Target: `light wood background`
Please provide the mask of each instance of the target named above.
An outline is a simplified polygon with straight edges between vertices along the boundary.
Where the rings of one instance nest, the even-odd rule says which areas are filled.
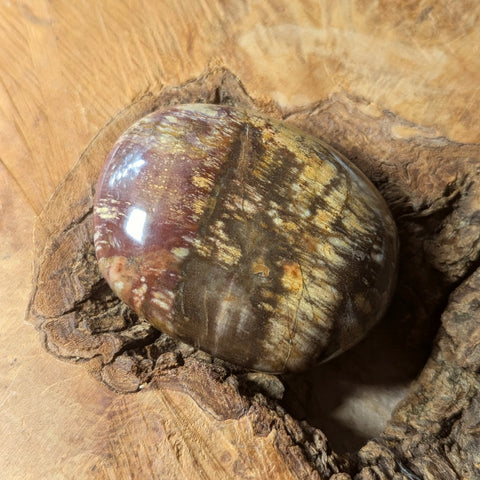
[[[274,101],[292,111],[341,91],[370,100],[372,109],[388,110],[423,128],[430,136],[443,136],[460,143],[480,143],[478,123],[480,108],[480,3],[474,1],[326,1],[274,0],[254,1],[186,0],[164,1],[1,1],[0,5],[0,439],[0,462],[3,479],[52,478],[187,478],[196,471],[199,478],[232,478],[239,431],[248,452],[242,468],[253,478],[295,478],[290,471],[275,471],[273,439],[267,436],[250,451],[247,426],[234,421],[202,439],[188,436],[212,420],[179,392],[125,396],[116,395],[88,376],[83,368],[58,361],[41,349],[35,330],[23,320],[31,285],[33,223],[55,188],[102,126],[145,91],[159,91],[163,85],[177,85],[201,74],[209,65],[225,66],[236,74],[254,98]],[[189,456],[189,446],[196,442],[228,445],[221,460]],[[163,414],[164,422],[154,428],[147,420],[151,408]]]

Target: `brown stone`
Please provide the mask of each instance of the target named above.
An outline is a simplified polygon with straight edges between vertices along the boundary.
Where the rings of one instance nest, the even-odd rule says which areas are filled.
[[[222,105],[190,104],[161,109],[141,119],[119,138],[108,157],[97,187],[94,209],[94,239],[100,269],[113,291],[137,313],[165,333],[238,365],[256,370],[278,373],[301,370],[337,355],[357,343],[385,312],[396,281],[398,246],[396,227],[384,201],[366,177],[343,157],[319,140],[272,120],[265,119],[251,112]]]

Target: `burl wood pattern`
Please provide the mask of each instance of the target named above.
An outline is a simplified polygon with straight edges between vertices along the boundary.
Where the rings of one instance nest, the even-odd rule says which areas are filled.
[[[300,371],[315,363],[331,358],[357,343],[386,310],[395,282],[398,247],[396,228],[385,201],[365,176],[338,153],[313,137],[274,121],[228,106],[193,104],[160,110],[139,121],[122,136],[113,148],[99,182],[94,209],[95,243],[101,271],[116,294],[140,315],[164,332],[230,362],[252,369],[270,372]]]
[[[363,1],[276,0],[227,2],[218,0],[128,1],[11,0],[0,6],[0,214],[0,317],[2,337],[0,344],[0,461],[3,479],[65,478],[86,479],[125,478],[212,478],[373,480],[478,479],[480,454],[479,266],[480,144],[478,79],[480,75],[480,4],[477,0]],[[208,382],[187,358],[183,368],[172,368],[177,358],[146,324],[139,325],[108,296],[94,265],[91,214],[94,182],[110,148],[125,128],[160,105],[190,102],[231,103],[266,112],[325,139],[365,171],[385,197],[395,217],[401,238],[400,275],[393,306],[385,319],[356,348],[301,375],[276,380],[300,401],[280,402],[290,415],[279,416],[280,408],[261,399],[257,405],[232,406],[234,383],[242,376],[213,374],[218,382]],[[50,356],[39,345],[37,332],[23,319],[30,293],[33,261],[35,290],[28,318],[39,326]],[[152,365],[171,381],[149,389]],[[244,411],[244,417],[223,419],[213,401],[224,404],[224,411]],[[86,374],[87,369],[119,391],[143,391],[120,396]],[[352,451],[350,466],[331,457],[332,450]],[[232,72],[249,95],[238,95],[242,88],[220,70],[224,67]],[[329,441],[317,431],[293,420],[292,415],[322,429]],[[217,76],[201,84],[194,80],[207,70]],[[408,394],[407,387],[425,365],[423,372]],[[36,221],[35,249],[30,234]],[[59,181],[81,159],[64,183]],[[406,399],[390,418],[399,398]],[[79,364],[59,362],[58,357],[71,359]]]
[[[278,471],[279,462],[283,462],[278,478],[356,480],[411,478],[424,474],[428,478],[457,479],[456,469],[466,478],[475,478],[479,453],[474,413],[478,405],[477,308],[474,298],[478,250],[479,150],[477,145],[458,145],[446,139],[425,138],[418,128],[387,112],[382,115],[364,100],[341,94],[289,116],[257,106],[232,73],[219,68],[179,87],[166,88],[156,96],[147,94],[134,103],[101,131],[43,212],[36,229],[37,258],[34,289],[30,305],[30,318],[37,323],[44,346],[57,357],[83,363],[98,379],[119,392],[142,392],[117,399],[85,442],[94,450],[81,459],[81,471],[96,469],[98,479],[119,471],[131,472],[129,449],[139,453],[135,463],[144,475],[157,475],[165,470],[172,478],[195,477],[200,467],[207,478],[217,478],[219,473],[233,477],[243,471],[256,478],[265,478],[265,472]],[[281,378],[240,371],[159,333],[116,299],[97,271],[93,242],[93,189],[109,151],[123,131],[144,115],[168,104],[221,101],[241,107],[268,111],[268,115],[288,117],[288,122],[312,133],[322,133],[373,178],[394,211],[401,239],[399,283],[388,317],[355,348],[315,369]],[[437,324],[437,316],[457,282],[465,282],[451,301],[453,315],[444,316],[435,350],[410,394],[401,389],[395,398],[406,397],[384,428],[389,412],[382,412],[390,387],[410,383],[424,364]],[[353,407],[351,415],[338,422],[334,415],[340,400]],[[359,411],[364,400],[355,396],[366,391],[373,412]],[[357,449],[364,447],[352,456],[338,457],[335,452]],[[225,424],[232,426],[231,411],[240,413],[231,430],[225,431]],[[87,386],[81,397],[99,392]],[[252,455],[263,460],[258,466],[251,463]],[[113,461],[97,466],[104,455]],[[442,175],[433,175],[428,165],[433,165]],[[320,426],[329,438],[328,446],[324,435],[314,426]],[[355,391],[345,392],[345,386],[354,384]],[[192,451],[191,437],[200,439]],[[306,415],[309,423],[296,421]]]

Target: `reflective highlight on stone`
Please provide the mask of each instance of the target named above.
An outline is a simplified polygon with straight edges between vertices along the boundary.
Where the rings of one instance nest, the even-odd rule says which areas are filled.
[[[193,104],[161,109],[141,119],[122,135],[109,155],[97,187],[94,210],[95,244],[100,270],[115,293],[134,310],[162,331],[226,360],[248,368],[276,373],[301,370],[341,353],[360,340],[385,312],[395,281],[398,244],[395,224],[383,199],[366,177],[338,153],[319,140],[280,123],[228,106]]]

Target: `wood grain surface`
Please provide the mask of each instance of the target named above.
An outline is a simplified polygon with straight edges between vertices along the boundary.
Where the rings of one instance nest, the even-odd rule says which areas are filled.
[[[133,395],[117,395],[93,379],[84,368],[60,362],[42,350],[36,330],[24,320],[30,291],[33,256],[32,225],[59,183],[99,131],[119,113],[147,92],[157,94],[165,86],[175,86],[201,75],[208,67],[226,67],[239,78],[250,95],[266,105],[274,104],[286,114],[300,114],[306,106],[345,94],[362,99],[370,117],[390,112],[406,121],[394,130],[398,138],[443,138],[458,145],[480,143],[478,120],[480,109],[480,4],[475,1],[309,1],[294,0],[238,1],[87,1],[33,1],[0,3],[0,352],[0,462],[3,477],[8,479],[67,478],[212,478],[320,478],[316,472],[302,471],[276,458],[275,435],[258,436],[247,416],[218,421],[207,411],[200,411],[187,393],[177,389],[150,390]],[[403,390],[387,405],[385,417]],[[199,456],[195,444],[203,445]]]

